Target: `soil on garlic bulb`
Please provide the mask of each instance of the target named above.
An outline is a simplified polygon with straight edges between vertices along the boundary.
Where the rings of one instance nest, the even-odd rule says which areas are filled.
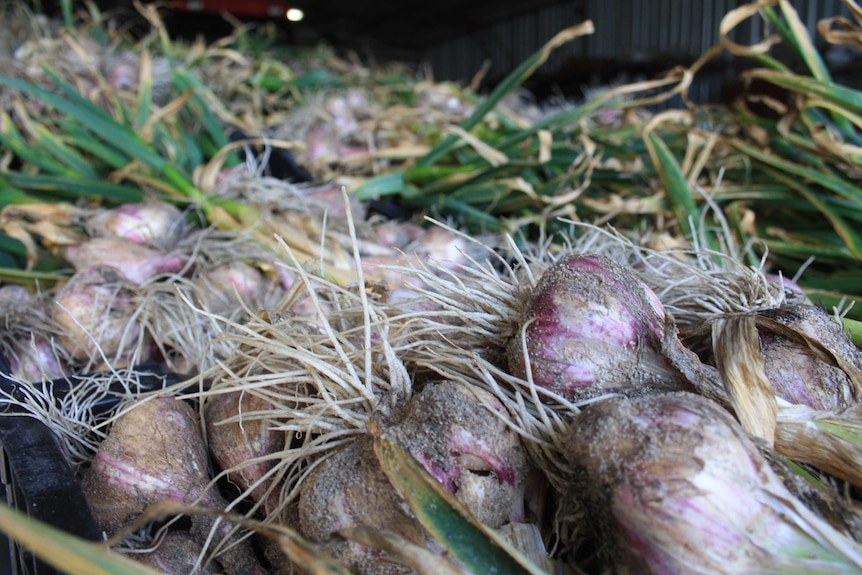
[[[402,405],[395,419],[380,424],[391,438],[413,455],[434,477],[460,500],[482,523],[497,529],[508,522],[525,522],[524,491],[529,466],[521,438],[508,424],[511,417],[503,403],[486,391],[453,381],[426,384],[411,400]]]
[[[353,542],[333,541],[339,529],[360,525],[393,530],[418,545],[427,546],[432,541],[394,490],[376,460],[370,436],[362,436],[352,443],[338,450],[320,463],[304,482],[299,496],[297,526],[304,536],[315,542],[326,542],[332,556],[347,566],[350,571],[362,575],[401,575],[413,572],[409,569],[386,555]]]
[[[526,520],[524,506],[527,476],[530,468],[521,439],[507,424],[509,416],[502,404],[487,392],[453,381],[428,383],[410,399],[398,405],[389,413],[380,413],[376,422],[384,433],[408,451],[424,468],[471,511],[472,515],[489,527],[497,529],[511,522],[520,523]],[[321,462],[303,483],[298,504],[297,526],[306,536],[315,541],[328,542],[337,557],[357,573],[407,573],[412,572],[392,559],[353,542],[340,542],[335,536],[339,529],[361,526],[393,530],[420,545],[434,549],[435,545],[386,478],[374,453],[372,435],[362,435]]]
[[[566,455],[572,466],[575,479],[567,493],[567,504],[584,508],[582,529],[594,539],[607,568],[617,572],[756,573],[788,570],[824,573],[852,572],[862,567],[862,547],[804,506],[783,484],[750,436],[722,407],[700,396],[687,393],[672,393],[649,397],[607,399],[588,408],[573,420]]]

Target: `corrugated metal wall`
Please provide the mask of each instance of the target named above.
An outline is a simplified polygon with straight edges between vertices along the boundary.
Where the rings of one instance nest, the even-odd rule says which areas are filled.
[[[730,10],[746,3],[738,0],[653,0],[637,1],[587,0],[586,16],[594,20],[596,32],[587,42],[587,53],[591,56],[613,56],[626,51],[688,51],[699,55],[718,41],[718,29],[720,21]],[[791,3],[807,26],[810,34],[815,38],[817,22],[825,17],[841,14],[849,16],[849,11],[841,0],[796,0]],[[753,42],[759,39],[761,31],[758,26],[743,25],[734,39],[740,42]]]
[[[579,23],[588,18],[594,21],[596,31],[593,35],[574,41],[558,49],[537,73],[550,75],[563,71],[574,62],[601,67],[612,61],[624,64],[630,69],[637,69],[637,63],[661,58],[668,62],[693,60],[718,41],[718,27],[723,16],[732,9],[748,2],[734,0],[569,0],[493,26],[430,48],[425,56],[438,80],[452,80],[467,83],[487,60],[491,65],[488,75],[490,81],[499,80],[537,50],[550,38],[565,27]],[[840,14],[849,15],[849,11],[841,0],[792,0],[792,4],[815,39],[817,22],[823,18]],[[739,43],[752,43],[758,40],[762,32],[759,20],[748,21],[733,33],[732,38]],[[704,75],[699,84],[692,89],[692,98],[703,102],[715,94],[721,79]]]
[[[482,67],[487,59],[491,64],[490,76],[496,78],[504,75],[525,60],[554,35],[565,27],[579,23],[586,17],[581,2],[565,2],[545,8],[518,18],[499,22],[492,26],[429,48],[424,58],[431,64],[436,79],[468,82]],[[565,56],[562,51],[556,51],[544,69],[553,69],[559,66]],[[565,54],[571,54],[573,49],[582,51],[583,40],[578,40],[565,48]]]

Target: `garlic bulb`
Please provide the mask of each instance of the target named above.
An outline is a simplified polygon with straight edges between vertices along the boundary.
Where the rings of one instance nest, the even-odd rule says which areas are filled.
[[[90,267],[102,265],[111,266],[130,282],[140,285],[160,274],[175,273],[180,272],[188,263],[185,257],[162,252],[121,237],[92,238],[79,245],[66,247],[65,256],[74,266],[77,271],[83,271]]]
[[[805,405],[818,410],[834,410],[847,407],[861,400],[862,353],[843,330],[841,324],[820,307],[809,305],[792,305],[760,310],[756,317],[764,362],[765,372],[778,396],[791,403]]]
[[[153,201],[137,204],[126,204],[110,210],[100,210],[87,223],[92,235],[100,237],[120,237],[142,245],[166,249],[172,248],[185,232],[186,224],[183,213],[174,205],[159,201]]]
[[[83,478],[82,488],[97,525],[108,533],[113,533],[136,519],[149,505],[168,499],[215,509],[226,509],[227,503],[210,482],[208,454],[199,430],[198,417],[187,403],[174,397],[156,397],[137,401],[113,423],[108,436],[102,443]],[[234,575],[259,575],[263,572],[255,557],[248,541],[235,541],[218,557],[227,573]],[[223,537],[230,537],[231,525],[224,523],[215,524],[215,519],[196,514],[192,519],[191,535],[201,545],[205,544],[212,530],[217,529],[216,543]]]
[[[665,334],[665,311],[657,296],[629,270],[608,258],[595,255],[572,255],[557,261],[545,271],[531,295],[521,322],[523,337],[515,336],[508,345],[508,368],[515,375],[526,379],[528,358],[532,377],[536,385],[571,399],[581,400],[607,393],[641,393],[646,390],[686,390],[686,384],[661,351]]]
[[[507,522],[524,522],[524,491],[528,468],[526,453],[517,434],[505,424],[506,413],[503,405],[488,392],[450,381],[427,385],[408,402],[397,423],[388,428],[389,435],[416,458],[441,483],[470,509],[480,521],[493,528],[499,528]]]
[[[378,412],[380,428],[405,449],[468,508],[476,518],[494,529],[511,522],[524,522],[524,494],[529,468],[526,453],[518,435],[506,425],[504,407],[487,392],[451,381],[428,383],[408,401],[395,407],[393,413]],[[355,573],[371,575],[413,573],[410,569],[379,551],[369,549],[354,542],[330,541],[338,530],[358,526],[392,530],[419,545],[435,549],[433,542],[387,479],[375,455],[372,436],[362,435],[323,460],[303,482],[298,507],[298,524],[304,535],[314,541],[329,541],[331,552]]]
[[[195,279],[196,295],[202,308],[214,314],[228,316],[241,307],[242,303],[254,308],[261,305],[267,292],[267,284],[266,279],[258,269],[242,261],[233,261],[206,269],[200,270]]]
[[[576,479],[568,496],[572,503],[585,509],[599,539],[605,559],[617,573],[688,574],[819,573],[858,573],[862,566],[862,548],[805,507],[787,489],[740,426],[722,407],[698,395],[685,393],[671,393],[639,398],[614,398],[598,402],[582,411],[572,423],[565,452]]]
[[[96,266],[77,273],[57,292],[52,309],[52,317],[59,327],[57,339],[61,345],[72,358],[83,362],[100,360],[102,354],[109,360],[116,360],[138,345],[142,330],[135,317],[134,292],[116,269],[108,266]]]
[[[277,429],[271,415],[274,409],[271,403],[257,394],[234,391],[216,396],[206,404],[205,411],[208,446],[215,462],[222,470],[226,470],[228,479],[242,490],[252,489],[251,496],[256,501],[264,501],[264,511],[268,513],[276,509],[279,501],[278,488],[267,493],[270,480],[259,483],[276,462],[270,457],[285,449],[285,433]],[[262,415],[269,413],[268,418]]]

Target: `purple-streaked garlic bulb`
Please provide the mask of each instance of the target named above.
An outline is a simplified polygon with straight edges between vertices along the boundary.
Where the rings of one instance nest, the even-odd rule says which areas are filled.
[[[94,518],[103,530],[111,534],[136,519],[149,505],[167,499],[188,503],[200,502],[203,506],[216,506],[221,503],[220,496],[209,486],[209,463],[207,453],[198,428],[198,418],[188,404],[176,398],[166,397],[138,401],[115,421],[83,477],[83,488]]]
[[[528,356],[532,378],[535,384],[570,399],[581,400],[607,393],[637,394],[647,390],[685,390],[685,385],[661,351],[665,332],[666,316],[661,302],[648,286],[622,265],[599,255],[571,255],[554,262],[544,273],[530,296],[521,323],[524,339],[519,332],[508,344],[508,364],[513,375],[526,379],[527,371],[524,349]]]
[[[110,266],[114,268],[126,279],[138,285],[143,284],[158,275],[181,272],[187,265],[187,259],[181,256],[162,252],[121,237],[105,237],[103,238],[93,238],[79,245],[67,247],[64,254],[67,260],[79,271],[98,265]]]
[[[442,484],[470,509],[481,522],[496,529],[509,522],[524,522],[524,488],[529,468],[526,453],[519,436],[506,423],[507,414],[502,404],[486,391],[450,381],[427,385],[409,401],[398,422],[387,428],[387,433],[400,445],[408,451]]]
[[[282,451],[285,445],[285,433],[276,428],[277,422],[270,417],[261,417],[262,413],[272,413],[273,405],[265,399],[252,393],[236,391],[216,396],[206,403],[205,416],[208,446],[215,462],[221,469],[228,472],[228,479],[242,491],[252,488],[251,497],[258,502],[263,501],[263,514],[267,515],[278,507],[280,492],[278,488],[269,490],[273,480],[264,478],[276,462],[271,456]]]
[[[186,224],[183,213],[174,205],[159,201],[152,201],[144,203],[126,204],[113,209],[100,211],[89,220],[88,226],[95,237],[122,237],[138,244],[167,249],[172,248],[185,232]]]
[[[750,438],[724,408],[694,393],[670,393],[636,398],[611,398],[589,406],[573,419],[564,451],[575,477],[568,495],[570,502],[582,509],[611,572],[663,575],[682,574],[827,573],[857,573],[862,566],[861,548],[799,502],[781,481]]]
[[[82,488],[94,518],[101,529],[110,535],[133,521],[150,505],[166,499],[222,510],[228,505],[219,492],[210,484],[209,461],[207,451],[199,429],[199,418],[185,401],[171,397],[155,397],[137,401],[113,423],[108,436],[101,444],[89,467],[83,475]],[[221,555],[220,559],[227,573],[242,575],[258,575],[262,572],[249,543],[237,542]],[[199,544],[204,544],[214,523],[214,519],[201,515],[193,515],[191,534]],[[231,526],[221,523],[216,541],[227,534]]]
[[[261,305],[267,290],[267,281],[263,274],[256,268],[242,261],[237,260],[199,271],[195,281],[198,302],[203,309],[216,314],[228,316],[241,306],[241,302],[253,309]]]
[[[806,405],[817,410],[834,410],[843,408],[862,400],[862,381],[858,378],[862,371],[862,353],[843,330],[841,324],[820,307],[807,305],[792,305],[757,311],[757,323],[766,374],[778,396],[791,403]],[[798,337],[798,333],[820,344],[830,352],[831,358],[823,354],[823,350],[814,349]]]
[[[102,354],[109,360],[116,359],[138,346],[142,331],[135,317],[136,306],[133,290],[115,268],[107,266],[96,266],[77,273],[56,294],[52,310],[52,318],[59,327],[57,340],[71,357],[82,362],[100,359]]]

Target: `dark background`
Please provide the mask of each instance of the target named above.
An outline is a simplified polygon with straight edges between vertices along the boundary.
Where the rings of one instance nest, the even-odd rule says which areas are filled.
[[[688,66],[719,40],[718,30],[721,19],[731,10],[748,2],[740,0],[399,0],[293,0],[285,3],[304,10],[305,20],[293,24],[282,18],[244,21],[278,30],[280,41],[287,45],[313,46],[322,43],[371,63],[396,60],[430,69],[434,80],[452,80],[466,85],[484,68],[483,89],[489,90],[563,28],[591,19],[596,26],[595,34],[560,47],[524,86],[541,99],[556,95],[577,98],[605,85],[652,78],[677,65]],[[818,36],[816,25],[821,18],[850,14],[842,0],[792,0],[792,4],[831,66],[839,83],[862,88],[862,62],[858,52],[827,46]],[[725,101],[738,91],[737,80],[742,70],[754,63],[725,54],[700,73],[690,92],[691,99],[701,103]],[[173,35],[191,38],[201,33],[213,40],[231,33],[231,26],[221,15],[173,12],[166,8],[163,14]],[[761,24],[749,22],[734,31],[731,38],[743,44],[751,44],[762,38]],[[136,16],[131,0],[108,2],[97,0],[104,9],[126,14],[131,22]],[[794,69],[803,67],[790,51],[779,46],[774,52]],[[59,3],[55,0],[35,1],[47,11],[57,11]]]

